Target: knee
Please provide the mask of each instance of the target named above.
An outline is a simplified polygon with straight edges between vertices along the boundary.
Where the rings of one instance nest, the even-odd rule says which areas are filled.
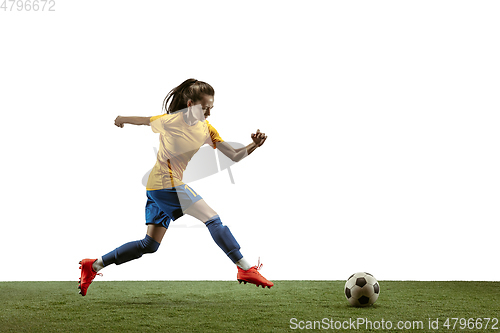
[[[221,220],[220,219],[219,215],[215,214],[217,215],[215,215],[208,219],[204,222],[207,227],[212,226],[221,226],[222,224]]]
[[[160,245],[161,244],[157,242],[152,238],[148,235],[146,235],[146,236],[141,242],[142,252],[145,254],[149,253],[153,253],[157,251]]]

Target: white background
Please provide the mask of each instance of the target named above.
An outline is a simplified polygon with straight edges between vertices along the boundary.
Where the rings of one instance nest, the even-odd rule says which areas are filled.
[[[161,105],[166,93],[189,77],[208,82],[215,88],[215,106],[209,119],[224,140],[248,144],[257,128],[269,135],[264,146],[231,168],[236,184],[231,184],[227,170],[190,184],[219,214],[242,247],[241,251],[251,263],[263,262],[262,274],[271,280],[343,280],[356,271],[368,271],[381,280],[500,280],[497,227],[500,220],[499,94],[500,88],[499,1],[258,1],[243,3],[231,1],[56,1],[55,12],[0,12],[1,50],[0,56],[1,168],[0,280],[78,280],[78,260],[101,256],[126,242],[144,238],[146,191],[140,180],[154,164],[158,137],[148,126],[114,127],[115,116],[150,116],[162,114]],[[104,268],[102,280],[234,280],[237,270],[212,240],[207,229],[187,215],[171,225],[158,252],[123,265]]]

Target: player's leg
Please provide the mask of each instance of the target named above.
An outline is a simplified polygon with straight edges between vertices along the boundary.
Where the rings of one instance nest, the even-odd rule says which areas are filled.
[[[152,224],[148,224],[147,227],[147,235],[160,244],[167,230],[167,228],[166,228],[161,225]]]
[[[239,282],[249,282],[264,287],[266,286],[270,288],[273,284],[273,283],[264,278],[258,271],[261,265],[255,266],[252,267],[244,258],[240,251],[240,247],[238,243],[227,226],[223,225],[219,216],[203,199],[197,201],[184,211],[184,214],[190,215],[205,223],[212,237],[216,243],[224,252],[238,267],[238,273],[237,278]]]
[[[190,215],[205,223],[212,237],[217,244],[234,263],[236,263],[243,258],[240,252],[240,247],[236,240],[227,226],[223,225],[217,213],[211,208],[208,205],[202,198],[196,202],[183,212],[185,214]]]
[[[161,241],[167,229],[165,227],[156,225],[148,225],[147,233],[145,238],[138,240],[126,243],[110,252],[102,256],[102,268],[114,264],[119,265],[135,259],[141,258],[145,254],[154,253],[158,250]],[[97,265],[98,261],[95,266]]]
[[[144,239],[139,240],[126,243],[112,251],[104,255],[95,262],[93,268],[97,271],[111,264],[119,265],[138,258],[142,257],[142,255],[156,252],[158,249],[171,220],[169,213],[161,209],[155,194],[150,191],[146,191],[147,199],[145,210],[145,214],[147,229],[147,233]]]
[[[171,218],[161,210],[151,196],[148,194],[148,200],[146,204],[146,216],[147,232],[144,239],[139,240],[126,243],[110,252],[97,259],[85,259],[80,262],[81,275],[79,285],[80,293],[85,296],[88,288],[91,283],[100,270],[109,265],[114,264],[119,265],[141,257],[145,254],[152,253],[157,251],[170,222]]]
[[[93,268],[98,271],[104,267],[114,263],[118,265],[142,257],[143,254],[153,253],[157,251],[164,236],[167,228],[161,225],[151,224],[147,224],[147,232],[145,238],[140,240],[134,241],[124,244],[107,254],[98,259],[94,264]]]
[[[148,225],[146,237],[144,239],[126,243],[110,252],[97,259],[84,259],[79,263],[81,264],[80,269],[82,270],[79,284],[80,294],[85,296],[88,288],[99,271],[110,264],[114,264],[118,265],[142,257],[143,254],[152,253],[156,252],[167,229],[160,225]]]
[[[211,218],[217,215],[217,213],[203,200],[205,199],[200,199],[200,200],[194,203],[188,208],[183,213],[194,217],[204,223],[210,219]]]

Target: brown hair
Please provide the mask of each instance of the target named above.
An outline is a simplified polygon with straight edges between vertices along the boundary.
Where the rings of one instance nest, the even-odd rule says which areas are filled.
[[[202,99],[202,95],[205,94],[210,96],[214,96],[214,90],[212,86],[207,83],[193,79],[187,79],[182,83],[178,86],[174,88],[168,93],[163,102],[162,111],[163,109],[169,114],[179,110],[187,108],[187,103],[190,99],[194,102],[200,101]],[[172,99],[168,107],[167,108],[167,104],[170,99]]]

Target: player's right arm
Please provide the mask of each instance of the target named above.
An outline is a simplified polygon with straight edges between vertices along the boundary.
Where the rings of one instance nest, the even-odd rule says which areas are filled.
[[[115,120],[115,125],[119,127],[123,128],[124,124],[143,125],[148,125],[149,127],[150,123],[151,117],[128,117],[118,116]]]

